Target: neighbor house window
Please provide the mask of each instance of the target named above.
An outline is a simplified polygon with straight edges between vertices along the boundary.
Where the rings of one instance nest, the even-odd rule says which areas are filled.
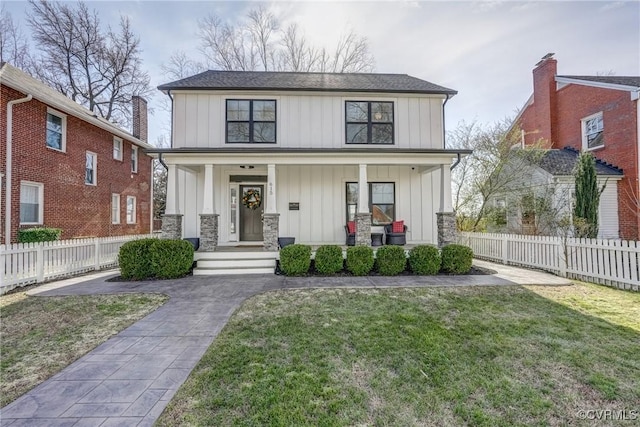
[[[582,119],[583,148],[587,150],[598,148],[604,146],[603,129],[604,131],[603,116],[602,112],[590,116]]]
[[[31,182],[22,181],[20,187],[20,224],[43,224],[43,184]]]
[[[372,225],[385,225],[394,221],[395,217],[395,183],[369,183],[369,210],[372,215]],[[357,210],[358,196],[358,183],[351,182],[346,184],[346,193],[347,221],[354,221]]]
[[[394,107],[392,102],[350,101],[346,101],[346,144],[394,144]]]
[[[127,196],[126,205],[126,216],[127,224],[135,224],[136,222],[136,197],[132,196]]]
[[[63,114],[51,109],[47,109],[46,134],[46,146],[53,149],[61,151],[65,151],[66,147],[66,115]]]
[[[96,171],[97,163],[97,154],[87,151],[86,153],[85,166],[85,184],[90,185],[96,185],[97,181]]]
[[[112,224],[120,224],[120,195],[115,193],[112,194],[111,211],[111,216]]]
[[[226,143],[276,143],[276,100],[242,100],[228,99],[226,102]]]
[[[132,145],[131,162],[131,172],[136,173],[138,172],[138,147]]]
[[[123,157],[122,153],[123,147],[123,140],[119,138],[115,137],[113,137],[113,158],[117,160],[122,161]]]

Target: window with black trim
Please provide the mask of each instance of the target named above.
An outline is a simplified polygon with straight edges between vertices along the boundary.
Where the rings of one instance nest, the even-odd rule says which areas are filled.
[[[226,143],[276,143],[276,100],[250,100],[228,99],[226,102]]]
[[[345,105],[346,117],[346,144],[394,144],[394,107],[393,102],[361,101],[346,101]]]
[[[368,183],[369,189],[369,210],[372,215],[372,225],[378,226],[389,224],[395,220],[395,183],[391,182],[383,182],[381,183]],[[358,182],[348,182],[346,185],[346,195],[347,221],[354,221],[357,210],[358,196]]]

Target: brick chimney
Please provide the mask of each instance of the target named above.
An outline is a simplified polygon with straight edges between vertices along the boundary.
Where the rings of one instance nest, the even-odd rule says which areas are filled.
[[[132,132],[133,136],[143,141],[147,142],[148,138],[148,128],[147,103],[145,99],[139,96],[133,96],[132,99],[133,126],[133,130]]]
[[[553,54],[546,54],[533,70],[533,91],[535,115],[535,123],[538,133],[537,138],[542,138],[545,142],[545,148],[550,148],[557,143],[556,119],[557,115],[556,86],[555,77],[557,73],[557,61],[553,58]]]

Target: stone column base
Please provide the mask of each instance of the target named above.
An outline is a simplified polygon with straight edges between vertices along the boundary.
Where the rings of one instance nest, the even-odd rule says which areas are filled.
[[[183,215],[179,214],[164,214],[162,218],[161,239],[182,239],[182,219]]]
[[[263,213],[263,237],[264,251],[275,252],[279,250],[278,242],[279,230],[279,213]]]
[[[200,243],[199,252],[214,252],[218,243],[218,232],[219,214],[200,214]]]
[[[457,242],[457,235],[456,216],[455,212],[437,212],[438,243],[438,247],[442,247],[448,244],[455,243]]]
[[[356,213],[355,216],[356,227],[355,246],[371,246],[371,213]]]

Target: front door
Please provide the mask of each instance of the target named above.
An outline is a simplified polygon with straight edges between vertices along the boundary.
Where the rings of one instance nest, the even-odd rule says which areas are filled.
[[[240,224],[239,228],[240,234],[240,241],[263,241],[263,230],[262,217],[264,200],[263,195],[264,185],[240,185]]]

